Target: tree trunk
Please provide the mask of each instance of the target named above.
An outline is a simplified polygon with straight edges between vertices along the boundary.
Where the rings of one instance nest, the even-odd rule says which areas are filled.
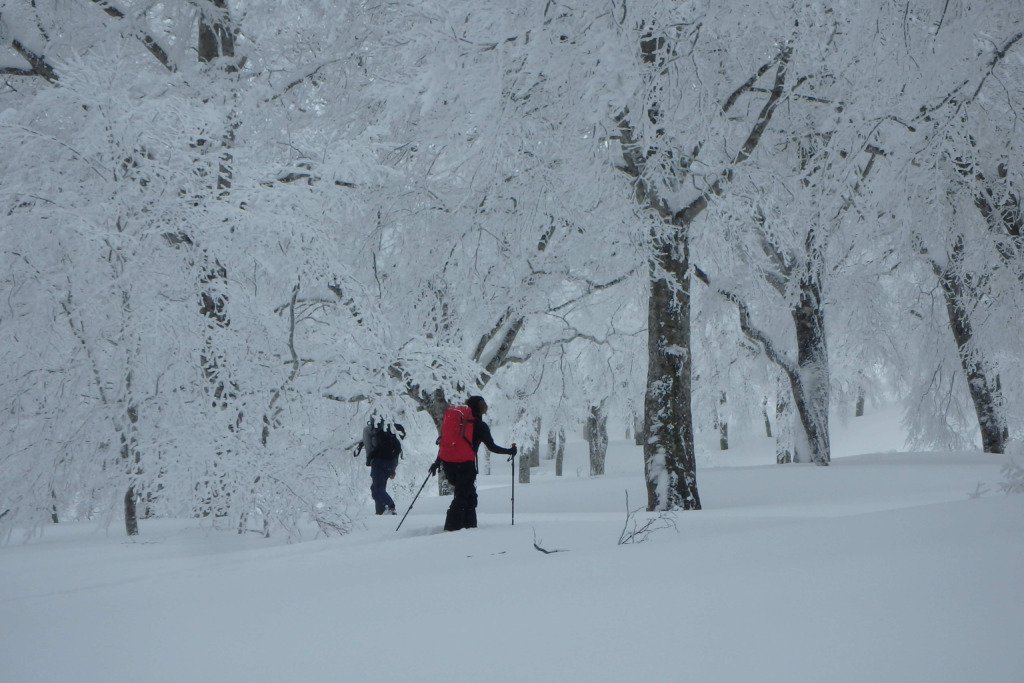
[[[542,419],[538,417],[534,419],[533,423],[534,427],[532,434],[532,439],[533,445],[529,451],[529,463],[531,467],[540,467],[540,461],[541,440],[542,428]]]
[[[690,314],[689,280],[686,276],[688,253],[685,232],[680,231],[680,241],[674,245],[662,245],[658,254],[659,265],[669,274],[671,281],[652,264],[648,317],[648,348],[649,358],[645,404],[645,430],[644,458],[648,497],[647,510],[701,509],[696,480],[696,465],[692,424],[691,395]]]
[[[725,451],[729,449],[728,430],[728,420],[723,417],[727,403],[727,394],[723,391],[720,396],[719,409],[716,414],[716,419],[720,443],[720,450]]]
[[[609,439],[607,429],[607,413],[604,400],[599,405],[591,406],[586,426],[586,438],[589,448],[590,476],[599,476],[605,474],[605,464]]]
[[[227,11],[226,0],[210,0],[211,4],[221,12],[221,16],[213,15],[208,17],[205,12],[200,16],[197,48],[199,61],[207,63],[211,62],[221,57],[234,57],[234,36],[226,20]]]
[[[793,418],[791,396],[791,389],[779,375],[776,403],[776,428],[775,432],[776,456],[777,464],[787,464],[793,462]]]
[[[855,410],[855,417],[864,417],[865,399],[865,394],[863,386],[858,386],[858,393]]]
[[[1008,429],[1003,411],[1000,381],[998,375],[992,376],[984,359],[972,349],[973,331],[969,312],[964,304],[965,296],[965,284],[963,276],[958,274],[959,262],[963,255],[964,244],[962,238],[955,243],[949,265],[939,274],[951,330],[957,346],[961,365],[966,377],[970,394],[978,420],[984,452],[1003,454],[1008,440]]]
[[[128,536],[135,536],[139,534],[138,518],[136,508],[136,495],[134,486],[129,486],[124,497],[124,507],[126,531]]]
[[[522,449],[519,456],[520,460],[519,479],[520,483],[529,483],[530,479],[530,468],[540,466],[541,421],[542,422],[540,418],[536,418],[531,422],[534,428],[528,436],[528,441]]]
[[[563,468],[565,445],[565,433],[564,429],[559,429],[557,437],[557,447],[554,454],[555,464],[555,475],[559,477],[563,475]]]
[[[646,435],[644,425],[644,416],[639,414],[633,416],[634,440],[635,445],[642,446],[646,439]]]
[[[522,454],[519,458],[518,477],[519,483],[524,484],[530,483],[530,477],[531,473],[530,470],[529,459],[526,454]]]
[[[136,432],[136,426],[139,418],[138,411],[134,405],[130,405],[126,411],[127,422],[121,434],[121,457],[128,470],[130,483],[124,497],[124,509],[126,532],[128,536],[134,536],[139,534],[135,483],[136,479],[141,473],[141,458],[137,447],[138,443]],[[132,381],[132,376],[129,372],[126,379],[126,393],[131,397]]]
[[[532,435],[527,437],[527,440],[522,449],[520,455],[521,460],[525,462],[530,467],[535,467],[534,462],[539,463],[539,444],[537,440],[533,439]]]
[[[830,378],[820,280],[815,276],[808,276],[801,281],[799,303],[792,311],[797,340],[798,353],[797,372],[790,375],[796,412],[799,417],[806,443],[798,444],[795,461],[802,462],[805,456],[808,461],[820,465],[828,465],[830,461],[829,420]]]
[[[827,362],[811,357],[800,363],[800,378],[791,378],[794,397],[794,409],[800,425],[799,439],[795,445],[793,462],[809,462],[820,465],[828,465],[830,461],[830,451],[828,419],[829,402],[828,391],[828,369]],[[809,346],[808,353],[814,351],[817,346]]]

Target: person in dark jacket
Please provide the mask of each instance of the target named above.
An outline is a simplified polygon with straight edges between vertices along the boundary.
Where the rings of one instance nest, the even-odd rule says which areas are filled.
[[[377,515],[397,515],[394,501],[387,491],[388,479],[394,479],[402,452],[401,442],[395,431],[404,439],[406,435],[404,427],[400,424],[387,425],[382,418],[376,422],[371,418],[364,429],[363,438],[354,451],[354,455],[358,456],[361,449],[366,451],[366,463],[370,468],[371,483],[370,490]]]
[[[444,529],[450,531],[477,527],[476,511],[478,499],[475,483],[478,471],[476,459],[466,462],[447,462],[438,458],[430,467],[431,474],[435,474],[439,468],[443,468],[445,476],[453,488],[453,498],[447,513]],[[514,443],[508,448],[499,446],[494,443],[489,427],[482,419],[487,410],[487,405],[482,396],[471,396],[466,402],[473,416],[472,439],[472,447],[475,454],[479,448],[482,443],[493,453],[515,456],[518,449]]]

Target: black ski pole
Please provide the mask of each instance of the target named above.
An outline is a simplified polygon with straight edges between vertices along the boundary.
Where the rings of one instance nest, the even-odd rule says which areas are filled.
[[[396,528],[396,533],[400,528],[405,520],[426,484],[429,479],[433,473],[428,471],[428,474],[416,495],[410,504],[410,505],[406,512],[403,516],[399,524]]]
[[[514,527],[514,494],[516,474],[515,471],[515,461],[514,463],[515,454],[509,456],[508,460],[511,464],[512,472],[512,494],[511,498],[512,508],[512,524]],[[516,446],[513,442],[512,447]]]

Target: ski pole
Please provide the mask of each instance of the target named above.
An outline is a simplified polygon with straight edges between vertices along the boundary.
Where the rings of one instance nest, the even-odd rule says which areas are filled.
[[[514,527],[514,494],[516,474],[515,471],[515,461],[514,463],[515,454],[509,456],[508,460],[511,464],[512,472],[512,494],[511,498],[512,510],[512,524]],[[515,442],[511,445],[515,448]]]
[[[428,471],[428,474],[416,495],[411,502],[409,507],[406,512],[403,516],[399,524],[396,528],[396,533],[400,528],[405,520],[426,484],[429,479],[433,473]]]

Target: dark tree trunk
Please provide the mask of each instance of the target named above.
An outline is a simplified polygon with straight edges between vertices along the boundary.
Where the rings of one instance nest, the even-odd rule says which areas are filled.
[[[723,417],[727,403],[727,396],[726,392],[722,392],[720,398],[719,405],[719,409],[716,420],[719,434],[720,444],[720,450],[725,451],[729,449],[728,428],[728,420]]]
[[[791,395],[791,389],[780,376],[778,380],[778,388],[776,402],[776,428],[775,432],[776,456],[778,464],[787,464],[793,462],[793,442],[792,438],[793,422]]]
[[[124,497],[124,505],[126,532],[128,536],[135,536],[139,534],[138,518],[136,507],[136,494],[133,486],[129,486]]]
[[[855,417],[863,417],[864,413],[865,405],[865,395],[863,387],[858,387],[858,393],[855,410]]]
[[[649,360],[645,401],[645,432],[644,457],[648,496],[647,510],[696,509],[701,508],[696,479],[696,463],[692,424],[691,396],[690,318],[687,244],[683,242],[676,245],[662,245],[659,250],[660,266],[671,276],[671,282],[652,265],[648,320],[648,346]]]
[[[136,477],[141,476],[141,458],[137,447],[138,443],[135,431],[139,416],[136,407],[130,404],[126,412],[128,420],[121,435],[121,457],[129,472],[130,484],[125,494],[124,501],[124,509],[126,532],[128,536],[134,536],[139,534],[138,518],[136,500],[137,496],[135,486]],[[129,372],[126,381],[127,394],[131,395],[132,376]]]
[[[804,278],[801,283],[799,304],[792,311],[797,340],[798,352],[797,372],[790,375],[795,407],[805,434],[809,461],[823,466],[830,463],[829,423],[830,377],[825,331],[824,312],[819,278],[812,276]],[[798,446],[797,461],[803,461]]]
[[[563,473],[563,467],[565,447],[565,434],[564,429],[559,429],[557,436],[557,447],[554,453],[555,465],[555,474],[560,477]]]
[[[529,463],[531,467],[540,467],[541,438],[542,430],[542,418],[535,418],[533,422],[534,428],[532,435],[532,445],[529,450]]]
[[[1009,431],[1001,394],[1001,383],[998,373],[994,375],[983,357],[974,356],[971,347],[973,332],[969,311],[963,300],[970,281],[962,268],[964,245],[962,235],[954,245],[949,264],[940,276],[946,303],[948,315],[979,423],[984,452],[1004,454],[1009,437]],[[1019,280],[1024,284],[1024,271],[1020,268],[1024,257],[1024,216],[1019,195],[1008,186],[1001,192],[975,168],[971,168],[982,187],[975,192],[974,203],[984,219],[988,230],[996,239],[996,249],[1001,264],[1016,273]],[[1005,164],[999,164],[995,184],[1003,184],[1008,174]],[[979,301],[981,295],[975,295],[972,300]],[[1012,42],[1022,38],[1019,33]]]
[[[234,57],[234,37],[227,20],[227,11],[226,0],[209,0],[216,10],[210,11],[204,11],[199,21],[198,50],[198,57],[201,62],[209,63],[221,57]]]
[[[768,400],[769,399],[765,398],[763,404],[763,417],[765,430],[765,434],[767,438],[772,438],[773,435],[771,422],[769,417],[767,405],[768,405]]]
[[[590,476],[599,476],[605,474],[605,468],[607,449],[609,441],[607,429],[607,414],[604,401],[600,404],[591,406],[587,420],[585,433],[589,448]]]
[[[945,267],[932,260],[932,266],[942,288],[950,325],[979,425],[983,450],[990,453],[1004,453],[1009,438],[1007,421],[1002,398],[1000,377],[993,370],[981,349],[973,348],[974,332],[971,317],[973,306],[980,305],[989,294],[982,289],[988,275],[969,272],[964,265],[965,237],[957,234]],[[998,166],[995,178],[987,178],[973,162],[959,157],[953,160],[954,170],[961,175],[973,196],[974,204],[984,219],[987,230],[995,239],[994,245],[998,261],[992,266],[1007,268],[1024,284],[1024,270],[1020,269],[1024,258],[1024,214],[1017,190],[1007,183],[1008,169],[1002,162]],[[1002,59],[1012,45],[1024,37],[1019,32],[997,53],[997,60]]]
[[[974,334],[969,312],[965,305],[965,287],[964,276],[960,274],[959,263],[963,256],[964,245],[962,238],[955,242],[949,265],[939,274],[951,329],[980,427],[983,450],[988,453],[1004,454],[1008,436],[1008,428],[1003,414],[1000,381],[998,375],[992,376],[983,358],[977,357],[971,347]]]

